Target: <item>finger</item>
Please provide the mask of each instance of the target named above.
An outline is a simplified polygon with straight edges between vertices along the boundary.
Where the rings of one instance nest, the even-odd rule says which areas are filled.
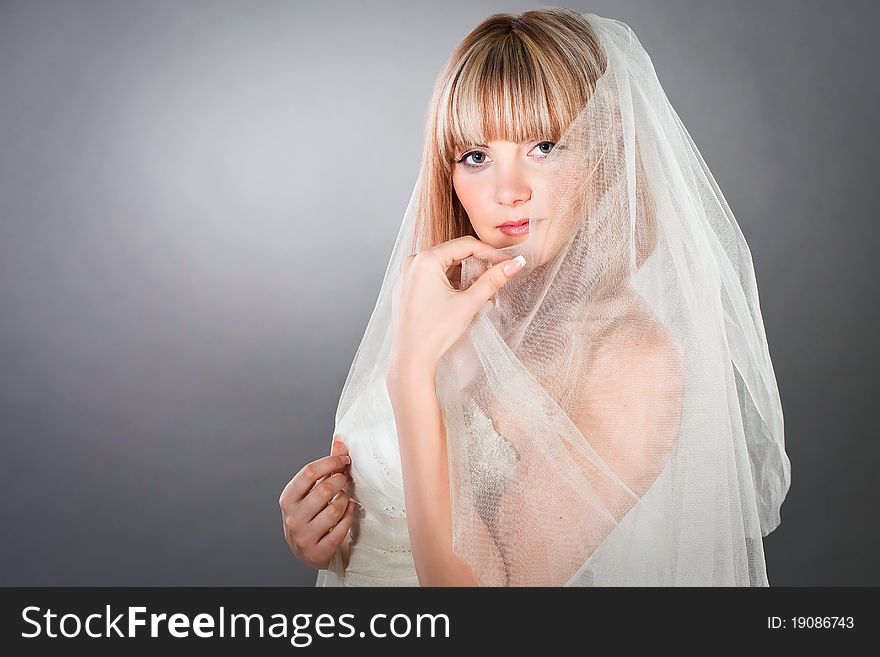
[[[334,438],[331,449],[331,455],[338,456],[349,455],[348,446],[341,440],[341,435],[337,434]],[[350,464],[350,458],[348,463],[343,469],[343,471],[348,471]],[[327,477],[323,477],[317,481],[321,481]]]
[[[340,544],[351,527],[353,516],[354,505],[353,501],[349,501],[342,519],[316,544],[321,547],[334,548]]]
[[[343,442],[341,434],[335,434],[331,449],[331,455],[342,454],[348,454],[348,449],[347,445]]]
[[[344,491],[340,491],[338,495],[332,500],[305,526],[304,535],[309,541],[316,543],[333,528],[333,526],[341,520],[345,513],[351,498]],[[355,504],[352,500],[351,504]]]
[[[311,522],[327,505],[336,495],[351,480],[346,473],[335,473],[322,482],[316,485],[301,502],[295,512],[299,519],[305,522]]]
[[[334,437],[331,448],[331,456],[337,456],[348,455],[348,448],[346,444],[342,442],[340,433],[333,436]],[[330,474],[318,478],[312,488],[319,483],[327,478]],[[350,463],[343,467],[341,471],[349,473]]]
[[[491,253],[497,250],[495,247],[472,236],[466,235],[440,244],[423,253],[438,259],[445,272],[451,267],[474,255],[485,256],[487,252]]]
[[[525,256],[519,255],[514,258],[493,266],[480,276],[464,293],[473,300],[474,305],[477,310],[495,295],[525,264]]]
[[[289,481],[282,492],[281,497],[281,502],[296,502],[302,500],[313,488],[320,479],[336,472],[344,471],[350,462],[350,457],[346,454],[338,454],[325,456],[307,464]]]

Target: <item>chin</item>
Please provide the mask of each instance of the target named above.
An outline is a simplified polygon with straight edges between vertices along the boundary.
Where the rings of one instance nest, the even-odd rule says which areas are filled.
[[[474,230],[479,240],[496,248],[503,246],[503,239],[505,236],[501,234],[494,228],[490,228],[485,230]]]
[[[497,249],[503,249],[523,243],[526,238],[518,238],[507,236],[503,236],[490,240],[483,240]]]

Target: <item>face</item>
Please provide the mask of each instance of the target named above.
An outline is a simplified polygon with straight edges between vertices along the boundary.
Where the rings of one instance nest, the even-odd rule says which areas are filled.
[[[461,148],[456,152],[452,178],[453,187],[479,239],[497,248],[502,248],[521,243],[529,239],[529,220],[520,228],[501,228],[503,223],[545,218],[549,194],[550,180],[542,165],[553,148],[555,142],[535,140],[521,143],[498,141]]]

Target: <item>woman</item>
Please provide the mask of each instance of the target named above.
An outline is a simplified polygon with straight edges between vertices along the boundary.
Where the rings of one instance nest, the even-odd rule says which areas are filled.
[[[420,176],[409,204],[374,311],[342,392],[331,455],[308,465],[289,482],[280,499],[287,539],[297,556],[320,569],[317,585],[768,585],[761,538],[776,527],[791,476],[784,448],[781,404],[764,334],[749,249],[714,180],[661,89],[648,56],[626,24],[592,15],[551,8],[486,18],[454,51],[434,88]]]

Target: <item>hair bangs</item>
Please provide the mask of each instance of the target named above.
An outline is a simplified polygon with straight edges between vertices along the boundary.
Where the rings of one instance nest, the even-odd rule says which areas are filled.
[[[550,89],[567,86],[553,79],[554,75],[540,58],[534,57],[521,41],[515,38],[508,38],[472,52],[464,59],[458,75],[453,77],[446,98],[446,106],[439,124],[438,145],[441,158],[451,165],[457,151],[470,146],[501,140],[520,143],[532,140],[558,140],[573,117],[564,109],[569,105],[552,96]]]

